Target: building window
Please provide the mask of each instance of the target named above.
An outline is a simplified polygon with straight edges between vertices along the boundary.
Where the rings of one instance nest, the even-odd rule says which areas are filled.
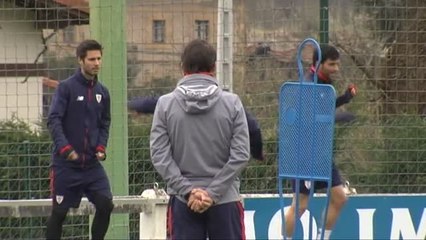
[[[160,43],[164,43],[165,41],[165,20],[154,20],[153,23],[153,42]]]
[[[195,22],[196,26],[196,30],[197,38],[199,39],[206,40],[207,42],[208,38],[209,22],[208,20],[207,20],[196,20]]]
[[[75,41],[75,33],[76,31],[75,26],[71,25],[64,28],[63,33],[63,41],[66,43],[74,43]]]

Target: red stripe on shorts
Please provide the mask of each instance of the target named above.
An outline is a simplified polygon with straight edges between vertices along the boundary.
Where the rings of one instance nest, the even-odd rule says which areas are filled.
[[[237,202],[237,206],[239,210],[240,214],[241,233],[242,234],[241,239],[242,240],[246,240],[245,230],[244,215],[244,209],[241,202]]]
[[[167,209],[167,224],[166,228],[167,234],[167,239],[173,239],[172,235],[173,229],[173,225],[172,208],[170,204],[169,205]]]
[[[50,184],[49,188],[50,186],[51,197],[53,197],[54,193],[54,171],[52,168],[49,173]]]

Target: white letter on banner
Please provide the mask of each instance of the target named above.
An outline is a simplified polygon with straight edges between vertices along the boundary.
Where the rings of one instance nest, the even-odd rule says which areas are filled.
[[[402,239],[424,239],[426,235],[426,208],[423,209],[423,213],[416,233],[410,213],[408,208],[392,208],[393,217],[392,220],[392,225],[390,239],[400,239],[400,235]]]
[[[374,230],[373,221],[373,217],[375,210],[376,209],[357,209],[357,210],[359,217],[359,239],[373,239],[373,228]]]
[[[254,217],[255,211],[250,211],[246,210],[245,212],[244,210],[244,219],[245,229],[246,239],[255,239],[255,230]]]
[[[281,216],[281,212],[279,209],[274,215],[271,220],[269,224],[268,235],[268,239],[282,239],[281,230],[282,221]],[[302,224],[303,230],[303,238],[305,239],[309,239],[309,222],[310,214],[309,210],[306,210],[300,219]],[[315,218],[312,218],[312,226],[311,239],[315,239],[317,234],[317,226]],[[285,214],[288,211],[289,207],[285,207],[284,210]]]

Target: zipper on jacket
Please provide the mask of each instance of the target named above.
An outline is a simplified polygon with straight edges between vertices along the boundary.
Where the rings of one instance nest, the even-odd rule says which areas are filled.
[[[84,146],[83,156],[82,167],[83,169],[85,165],[86,155],[87,148],[88,142],[88,128],[85,128]]]
[[[93,98],[92,93],[94,82],[92,81],[94,80],[90,81],[88,91],[88,102],[90,103],[92,100],[92,96]]]
[[[88,134],[89,130],[86,126],[85,131],[84,144],[83,159],[82,164],[82,168],[84,168],[85,164],[87,150],[88,146]],[[92,99],[92,93],[93,85],[93,81],[90,81],[88,91],[88,106],[91,103]],[[89,108],[89,106],[86,107]]]

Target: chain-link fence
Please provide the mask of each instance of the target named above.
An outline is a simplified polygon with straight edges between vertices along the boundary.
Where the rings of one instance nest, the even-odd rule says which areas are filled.
[[[353,122],[336,125],[335,148],[335,161],[344,176],[359,193],[426,193],[426,121],[426,47],[426,2],[417,0],[262,0],[233,0],[233,91],[240,95],[246,108],[258,119],[263,135],[265,161],[252,161],[242,175],[242,193],[277,193],[276,169],[277,143],[278,89],[283,82],[298,79],[295,58],[297,45],[306,37],[313,37],[336,46],[341,54],[341,70],[333,82],[339,95],[352,83],[358,86],[358,96],[338,111],[352,114],[357,118]],[[51,142],[46,130],[44,121],[56,83],[70,75],[78,64],[73,53],[78,42],[93,37],[93,27],[89,23],[89,17],[102,9],[87,5],[89,1],[79,0],[0,0],[0,116],[2,120],[0,127],[0,199],[33,199],[49,197],[48,169],[50,160]],[[146,96],[159,96],[173,89],[177,81],[182,75],[180,69],[180,54],[184,44],[195,38],[203,38],[216,46],[218,21],[218,0],[127,0],[125,13],[127,48],[127,62],[113,62],[127,67],[127,89],[118,89],[112,84],[109,90],[126,92],[128,99]],[[153,182],[162,182],[149,160],[149,133],[152,116],[130,113],[128,117],[128,189],[129,195],[140,195],[144,189],[152,187]],[[0,238],[43,238],[45,218],[0,218]],[[68,217],[63,234],[69,239],[83,239],[89,236],[89,217]],[[138,215],[130,215],[130,239],[138,238]],[[308,49],[303,56],[307,66],[311,61],[311,53]],[[105,48],[103,52],[116,51],[113,45]],[[108,22],[111,30],[117,27],[114,22]]]

